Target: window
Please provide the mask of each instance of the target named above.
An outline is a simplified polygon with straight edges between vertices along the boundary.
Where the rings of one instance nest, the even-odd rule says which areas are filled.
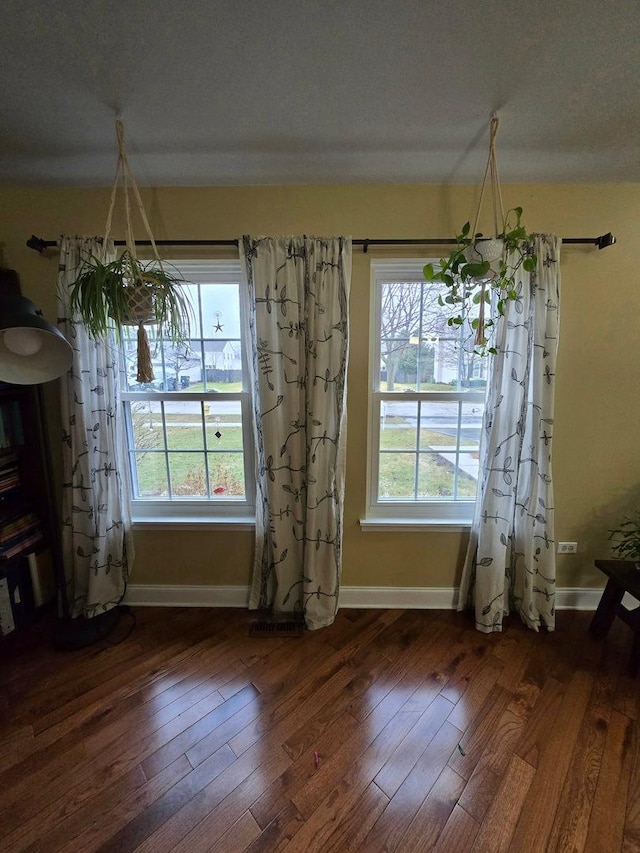
[[[240,262],[173,261],[187,283],[184,287],[193,309],[190,337],[184,344],[177,345],[161,340],[154,325],[147,328],[155,377],[154,383],[139,384],[136,380],[137,329],[126,329],[122,352],[127,380],[127,390],[123,395],[132,487],[131,503],[133,519],[138,521],[159,519],[192,520],[248,519],[253,516],[254,485],[250,403],[245,344],[243,337],[245,304],[240,286]]]
[[[476,355],[462,328],[448,327],[445,313],[438,301],[446,289],[445,285],[423,281],[422,269],[426,260],[372,261],[371,373],[368,488],[369,504],[364,525],[395,521],[404,524],[431,523],[451,526],[468,524],[472,519],[478,479],[478,456],[486,383],[486,359]]]

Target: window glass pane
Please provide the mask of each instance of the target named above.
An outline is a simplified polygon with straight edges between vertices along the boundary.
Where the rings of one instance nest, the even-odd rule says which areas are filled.
[[[167,497],[169,492],[167,479],[166,458],[164,453],[152,452],[135,452],[134,457],[135,468],[137,472],[137,490],[134,495],[141,498],[160,497]]]
[[[421,402],[420,450],[436,451],[447,464],[458,468],[463,477],[459,478],[459,485],[465,482],[464,497],[475,495],[479,467],[478,455],[483,406],[481,402],[434,402]],[[431,486],[423,486],[423,494],[431,496]],[[456,456],[456,448],[460,452]]]
[[[382,391],[394,391],[400,374],[408,369],[404,363],[411,353],[410,338],[418,333],[419,324],[420,296],[413,284],[402,282],[386,282],[381,285],[380,320],[380,363],[379,386]]]
[[[204,453],[169,452],[168,459],[171,481],[171,488],[172,496],[179,497],[204,497],[208,496]]]
[[[437,446],[455,446],[458,440],[458,419],[460,402],[431,401],[422,401],[420,409],[421,419],[421,449]]]
[[[240,306],[238,284],[218,284],[202,288],[202,317],[205,389],[209,390],[232,391],[243,390]]]
[[[123,331],[122,351],[123,355],[125,373],[127,385],[127,390],[133,391],[138,389],[138,384],[136,380],[137,368],[137,345],[134,337],[132,337],[128,328]]]
[[[196,342],[190,341],[177,345],[166,342],[158,341],[152,352],[152,360],[155,377],[155,389],[163,391],[171,391],[188,390],[192,382],[196,383],[201,380],[202,373],[200,352]]]
[[[463,455],[460,459],[461,464],[457,472],[457,487],[456,498],[464,500],[475,499],[477,494],[477,488],[478,466],[476,461],[475,473],[470,473],[470,469],[463,465]]]
[[[482,425],[482,414],[483,406],[481,402],[471,403],[460,402],[450,403],[440,401],[436,402],[420,402],[420,450],[435,449],[442,447],[454,446],[459,442],[465,449],[477,451],[480,444],[480,432]]]
[[[231,392],[244,389],[243,374],[239,288],[238,283],[216,284],[190,284],[184,288],[192,304],[191,337],[181,345],[160,339],[156,326],[145,326],[149,341],[154,379],[148,383],[137,383],[137,329],[129,327],[123,330],[123,355],[129,392],[154,390],[175,392],[184,391],[193,392],[217,390]]]
[[[378,495],[380,499],[415,499],[416,454],[400,452],[385,452],[380,454],[379,467]]]
[[[135,497],[173,500],[186,506],[190,501],[223,501],[227,514],[232,498],[236,504],[247,501],[246,471],[252,474],[245,461],[246,448],[252,446],[250,433],[244,433],[242,414],[246,396],[242,337],[239,263],[203,261],[174,262],[187,283],[182,286],[192,306],[189,340],[177,344],[162,339],[156,326],[146,327],[155,379],[147,383],[138,383],[136,373],[137,349],[137,328],[123,329],[122,354],[127,386],[123,393]],[[219,394],[230,399],[214,399]],[[153,399],[140,399],[151,394]]]
[[[481,434],[484,406],[481,401],[471,402],[463,402],[461,404],[461,444],[474,449],[479,448]]]
[[[190,337],[193,341],[197,341],[202,338],[201,295],[202,288],[200,284],[188,282],[181,286],[184,293],[187,297],[192,309],[189,327],[190,333]]]
[[[206,390],[230,392],[243,390],[242,360],[241,345],[240,340],[218,338],[203,340],[204,356],[204,377]]]
[[[373,261],[380,326],[374,336],[374,357],[375,371],[374,396],[379,401],[379,444],[371,450],[378,456],[370,464],[378,471],[377,494],[371,494],[372,501],[414,504],[407,512],[420,515],[419,502],[450,502],[475,498],[478,478],[478,456],[484,402],[464,400],[468,392],[484,393],[489,360],[475,354],[469,323],[448,325],[449,306],[443,304],[450,290],[442,283],[425,281],[422,274],[423,261],[400,261]]]
[[[164,401],[164,410],[168,450],[204,450],[204,438],[202,424],[202,408],[199,401],[180,402]]]
[[[454,477],[455,465],[450,462],[451,457],[455,462],[455,453],[450,454],[421,453],[418,464],[418,498],[443,498],[451,499],[454,495]]]
[[[134,448],[140,450],[164,449],[164,435],[160,402],[145,400],[133,400],[130,405],[133,432]]]
[[[244,464],[243,454],[239,452],[215,452],[208,454],[209,469],[212,495],[220,499],[226,497],[245,497]]]
[[[418,401],[382,400],[380,406],[381,413],[380,418],[380,449],[417,449],[417,419]]]
[[[218,402],[208,401],[204,403],[207,446],[208,450],[243,450],[243,437],[241,405],[239,401],[231,400]]]

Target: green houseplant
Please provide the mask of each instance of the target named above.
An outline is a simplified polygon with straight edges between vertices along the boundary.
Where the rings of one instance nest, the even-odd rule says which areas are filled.
[[[110,328],[114,328],[119,339],[124,326],[151,323],[161,326],[163,335],[173,341],[181,341],[188,337],[190,310],[188,301],[180,286],[182,282],[181,276],[168,271],[165,266],[156,261],[144,263],[139,260],[127,248],[115,261],[105,263],[93,256],[86,259],[72,287],[70,296],[72,308],[81,316],[87,332],[95,339],[105,338]]]
[[[181,288],[183,281],[179,274],[169,271],[160,259],[134,175],[129,165],[124,144],[124,131],[122,122],[118,117],[116,124],[118,143],[118,161],[105,230],[104,247],[109,235],[118,184],[122,177],[125,206],[126,248],[115,261],[92,255],[81,262],[77,277],[71,288],[70,301],[72,310],[82,321],[89,335],[95,339],[104,339],[113,328],[118,339],[122,338],[123,327],[133,325],[138,326],[137,379],[140,383],[154,380],[149,344],[144,324],[156,324],[164,339],[181,344],[189,335],[191,309],[187,296]],[[137,258],[130,213],[129,191],[132,191],[156,258],[150,262],[142,262]]]
[[[456,246],[438,265],[426,264],[423,271],[426,281],[441,282],[447,286],[447,294],[439,297],[439,305],[450,308],[450,314],[447,320],[448,326],[459,327],[468,322],[474,339],[474,349],[480,355],[495,354],[496,350],[490,343],[495,320],[486,317],[486,305],[490,310],[495,303],[495,310],[502,316],[507,301],[518,299],[517,277],[521,268],[527,271],[535,270],[537,260],[533,250],[533,243],[522,222],[522,207],[517,207],[508,211],[503,219],[503,231],[497,238],[486,239],[481,232],[471,233],[471,225],[467,221],[456,238]],[[495,259],[496,249],[499,254]]]
[[[613,540],[615,544],[610,548],[618,558],[624,560],[633,561],[636,563],[636,567],[640,567],[640,513],[636,513],[636,518],[628,519],[620,523],[618,527],[609,530],[609,540]]]
[[[473,337],[474,351],[479,355],[496,354],[496,349],[490,344],[495,324],[492,316],[504,314],[506,302],[518,299],[518,275],[521,269],[530,272],[535,270],[537,261],[533,249],[533,242],[522,223],[522,207],[514,207],[504,213],[497,166],[495,143],[499,122],[495,112],[490,121],[489,153],[473,227],[467,221],[455,239],[455,248],[436,265],[430,263],[424,266],[424,278],[430,282],[440,282],[446,286],[445,293],[438,298],[440,306],[449,309],[448,326],[459,328],[469,324],[469,337]],[[477,230],[488,176],[491,184],[493,205],[494,237],[487,238]]]

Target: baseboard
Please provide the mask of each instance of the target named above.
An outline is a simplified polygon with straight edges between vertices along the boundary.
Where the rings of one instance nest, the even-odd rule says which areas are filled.
[[[129,585],[124,603],[137,606],[222,607],[246,608],[248,604],[249,588],[244,586],[209,586]],[[433,587],[352,587],[341,587],[340,607],[349,608],[454,609],[457,605],[458,589]],[[557,591],[557,609],[595,610],[602,594],[602,588],[564,588]]]
[[[452,609],[457,606],[458,588],[420,587],[342,587],[340,593],[340,606],[346,608],[438,609]]]
[[[245,586],[148,585],[139,585],[129,584],[125,596],[124,603],[136,606],[208,607],[235,607],[244,608],[248,607],[249,588]]]

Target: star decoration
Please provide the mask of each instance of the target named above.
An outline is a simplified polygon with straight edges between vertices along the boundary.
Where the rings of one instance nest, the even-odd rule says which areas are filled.
[[[223,325],[218,321],[216,325],[214,327],[214,331],[217,332],[221,332],[223,329]]]

